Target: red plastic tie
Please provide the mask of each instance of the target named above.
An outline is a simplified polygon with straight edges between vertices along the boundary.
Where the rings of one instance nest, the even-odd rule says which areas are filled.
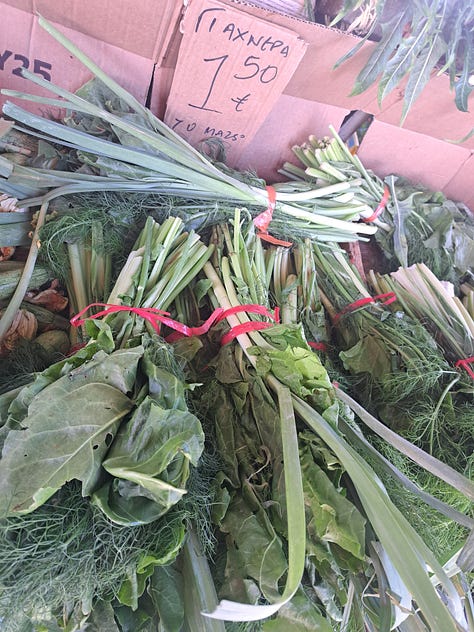
[[[381,214],[385,207],[388,201],[390,194],[389,188],[386,184],[385,186],[382,198],[372,215],[366,218],[363,218],[363,222],[368,223],[374,221]]]
[[[313,342],[311,341],[307,344],[312,348],[326,353],[328,350],[328,348],[326,344],[322,342]]]
[[[143,308],[130,306],[101,303],[92,303],[75,315],[70,321],[72,325],[77,327],[84,324],[86,320],[94,320],[110,314],[123,311],[136,314],[149,322],[158,334],[162,324],[174,330],[166,339],[167,342],[173,342],[184,336],[189,337],[203,335],[216,323],[231,315],[242,312],[258,314],[269,318],[275,322],[279,322],[279,309],[275,308],[273,315],[265,306],[254,304],[239,305],[228,309],[216,308],[202,325],[195,327],[190,327],[173,319],[169,318],[169,313],[155,308]],[[261,321],[252,321],[243,325],[250,326],[247,331],[262,329],[274,324]],[[107,308],[92,315],[84,316],[92,307],[103,307]],[[228,342],[244,331],[240,331],[230,336]],[[235,326],[222,340],[239,327]]]
[[[129,306],[100,303],[91,303],[77,314],[70,320],[71,325],[77,327],[83,324],[88,320],[95,320],[112,313],[125,311],[127,312],[134,313],[148,321],[157,332],[159,331],[160,325],[159,323],[167,316],[169,316],[169,312],[153,308],[141,308]],[[93,307],[102,307],[106,308],[92,315],[86,316],[83,319],[84,314]]]
[[[369,304],[379,301],[384,305],[388,305],[396,301],[397,298],[394,292],[387,292],[389,293],[380,294],[373,297],[366,297],[353,302],[344,307],[339,313],[334,316],[333,321],[336,324],[344,314],[350,313]]]
[[[221,345],[224,346],[230,342],[239,335],[253,331],[257,331],[269,328],[275,324],[279,323],[279,308],[276,307],[273,314],[262,306],[254,305],[248,305],[243,307],[259,308],[258,311],[255,309],[238,310],[243,311],[252,312],[262,314],[275,322],[255,321],[251,321],[239,324],[231,328],[221,339]],[[226,310],[227,314],[232,310]],[[232,308],[234,311],[236,308]]]
[[[267,186],[266,188],[268,195],[268,208],[253,219],[253,223],[257,229],[257,237],[272,244],[287,247],[293,246],[292,242],[283,241],[268,234],[268,229],[273,217],[273,213],[276,206],[276,190],[271,186]]]
[[[242,323],[231,328],[229,332],[224,335],[221,339],[221,345],[224,346],[229,343],[235,338],[240,335],[248,332],[261,330],[266,329],[273,326],[275,323],[271,323],[262,321],[250,321]]]
[[[458,360],[455,364],[455,367],[460,367],[464,369],[469,374],[472,379],[474,379],[474,371],[470,366],[470,364],[474,363],[474,356],[473,356]]]

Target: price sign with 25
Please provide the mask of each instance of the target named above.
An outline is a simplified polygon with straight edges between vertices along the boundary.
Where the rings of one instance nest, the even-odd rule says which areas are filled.
[[[306,44],[293,32],[266,22],[228,5],[221,4],[218,0],[194,0],[188,8],[183,21],[183,39],[180,47],[176,69],[169,97],[165,120],[192,143],[197,144],[210,135],[231,141],[226,151],[235,152],[253,136],[276,102],[304,54]],[[215,134],[208,131],[216,130]]]
[[[38,59],[30,59],[24,55],[7,49],[0,53],[0,71],[8,71],[12,74],[21,77],[22,69],[27,69],[36,74],[43,77],[47,81],[51,81],[51,76],[50,72],[52,68],[52,64],[48,62]]]

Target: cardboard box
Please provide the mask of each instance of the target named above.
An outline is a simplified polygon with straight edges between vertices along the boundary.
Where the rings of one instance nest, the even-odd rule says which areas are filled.
[[[305,44],[304,55],[286,84],[274,93],[264,108],[254,110],[254,121],[260,119],[248,135],[255,134],[238,152],[232,151],[229,162],[232,166],[251,169],[270,181],[278,178],[278,169],[285,159],[291,159],[291,145],[303,143],[309,134],[327,135],[330,122],[337,129],[350,111],[361,110],[374,115],[374,120],[360,148],[361,159],[380,176],[393,172],[445,193],[450,197],[474,207],[474,136],[459,145],[447,141],[463,138],[474,126],[474,115],[456,110],[447,76],[433,77],[409,113],[403,128],[399,127],[403,95],[403,84],[391,93],[379,108],[375,86],[355,97],[349,96],[356,76],[371,53],[375,43],[366,42],[356,56],[334,71],[334,63],[358,41],[355,36],[237,0],[218,0],[224,5],[243,12],[252,19],[265,21],[269,28],[285,29]],[[0,3],[2,14],[0,58],[0,86],[31,91],[33,87],[15,74],[15,69],[27,63],[34,72],[50,74],[53,81],[73,91],[89,77],[82,67],[37,25],[33,8],[60,27],[62,31],[143,103],[147,100],[152,110],[164,117],[167,97],[180,80],[176,74],[182,37],[180,30],[182,6],[177,0],[119,0],[98,3],[93,0],[65,0],[59,4],[48,0],[6,0]],[[193,82],[198,66],[193,70],[193,57],[188,54],[189,81]],[[194,49],[195,59],[202,63],[202,50]],[[189,0],[187,10],[192,12],[193,4],[204,0]],[[223,84],[219,90],[225,94],[227,87]]]
[[[90,73],[59,44],[38,25],[36,12],[49,20],[110,75],[145,104],[150,90],[154,69],[161,64],[163,52],[167,47],[181,12],[181,3],[168,0],[157,3],[147,0],[108,2],[97,3],[93,0],[65,0],[61,3],[45,0],[7,0],[1,3],[0,87],[51,96],[48,92],[43,90],[21,77],[19,70],[23,67],[73,92],[91,78]],[[39,107],[23,101],[21,105],[27,109],[45,111],[44,106]],[[0,95],[0,106],[7,99]]]

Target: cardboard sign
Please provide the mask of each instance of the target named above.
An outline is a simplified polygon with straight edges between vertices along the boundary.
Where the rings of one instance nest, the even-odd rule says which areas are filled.
[[[228,159],[238,153],[246,143],[250,141],[278,99],[302,58],[306,48],[306,43],[292,31],[256,18],[242,11],[230,7],[216,0],[193,0],[185,13],[182,26],[183,34],[165,116],[166,123],[195,146],[204,140],[213,138],[223,141]]]

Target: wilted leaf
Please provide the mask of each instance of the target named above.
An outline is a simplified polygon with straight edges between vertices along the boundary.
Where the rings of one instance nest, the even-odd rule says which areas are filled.
[[[380,379],[384,376],[390,374],[392,370],[391,359],[387,347],[376,336],[366,335],[348,350],[339,352],[339,356],[343,363],[345,368],[355,374],[364,373],[368,373],[376,379]]]
[[[303,479],[303,485],[308,522],[307,527],[308,531],[316,540],[320,539],[336,544],[362,561],[365,555],[365,521],[355,506],[336,489],[326,474],[314,461],[309,447],[305,447],[300,450]]]
[[[278,583],[287,568],[287,564],[281,542],[277,536],[264,510],[259,504],[249,487],[247,485],[244,489],[245,496],[236,495],[230,505],[226,515],[221,524],[222,531],[227,534],[228,554],[233,559],[232,566],[232,574],[226,573],[226,583],[232,585],[250,578],[254,579],[267,599],[279,598]],[[231,590],[232,599],[236,598],[235,590]]]

